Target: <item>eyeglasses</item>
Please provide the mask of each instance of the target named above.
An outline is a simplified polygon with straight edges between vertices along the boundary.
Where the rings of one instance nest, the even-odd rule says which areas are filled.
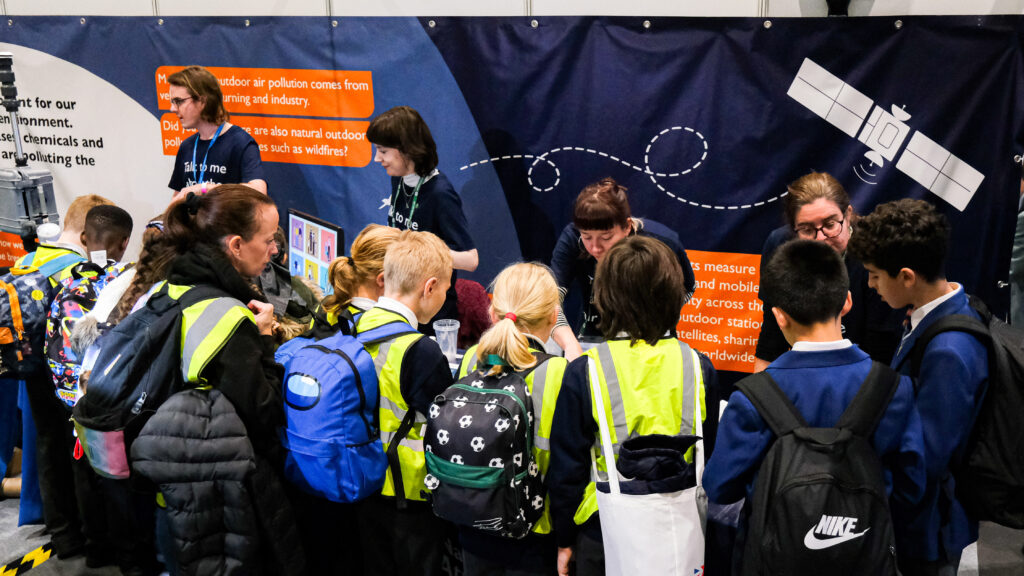
[[[794,228],[795,233],[800,237],[806,239],[815,239],[819,231],[826,238],[832,238],[837,236],[842,232],[845,219],[828,219],[820,226],[815,226],[808,224],[799,225]]]
[[[179,98],[171,98],[170,103],[172,106],[180,108],[183,103],[194,98],[190,96],[191,97]]]

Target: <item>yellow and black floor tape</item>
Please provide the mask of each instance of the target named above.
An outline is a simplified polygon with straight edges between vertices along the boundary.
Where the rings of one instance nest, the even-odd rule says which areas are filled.
[[[51,557],[51,544],[47,543],[18,559],[0,567],[0,576],[17,576],[23,574],[45,562]]]

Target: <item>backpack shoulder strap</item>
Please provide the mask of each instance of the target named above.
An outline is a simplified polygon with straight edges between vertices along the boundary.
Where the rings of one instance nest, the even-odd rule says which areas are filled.
[[[741,380],[736,386],[749,400],[777,437],[783,436],[798,428],[807,427],[806,421],[771,376],[765,372],[760,372]]]
[[[981,321],[966,315],[957,314],[942,317],[929,326],[915,342],[911,351],[904,359],[904,363],[908,358],[911,363],[911,375],[919,375],[925,350],[932,339],[942,333],[952,331],[962,332],[972,335],[988,347],[991,337],[988,326]]]
[[[868,375],[851,402],[840,417],[836,427],[851,430],[854,434],[864,438],[870,438],[886,412],[888,406],[898,387],[900,375],[888,366],[874,360]]]
[[[402,335],[411,334],[420,334],[407,323],[399,320],[395,320],[374,328],[361,332],[356,333],[356,337],[364,346],[376,344],[389,340]]]
[[[182,309],[203,301],[216,298],[228,298],[237,302],[244,306],[244,303],[229,295],[223,290],[213,286],[200,284],[186,291],[178,300]],[[165,285],[161,290],[167,290]]]
[[[32,253],[33,258],[24,260],[19,268],[12,269],[12,274],[16,275],[24,275],[36,271],[40,272],[44,276],[51,277],[57,274],[63,270],[82,262],[87,261],[83,256],[71,251],[51,259],[38,266],[33,266],[35,252]]]

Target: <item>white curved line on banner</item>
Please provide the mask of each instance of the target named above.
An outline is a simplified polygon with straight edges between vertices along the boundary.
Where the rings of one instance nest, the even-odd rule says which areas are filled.
[[[785,192],[768,200],[742,205],[712,205],[695,202],[687,199],[668,190],[659,182],[657,178],[668,178],[684,176],[699,168],[707,158],[709,146],[705,136],[691,127],[674,126],[663,130],[651,139],[645,149],[643,166],[636,165],[607,153],[588,148],[569,146],[554,148],[539,155],[522,154],[508,155],[489,158],[460,167],[461,171],[481,165],[500,161],[518,159],[533,159],[526,177],[532,189],[542,193],[551,191],[559,185],[561,177],[559,167],[547,157],[555,153],[572,151],[588,153],[604,157],[637,171],[648,175],[656,187],[670,197],[682,203],[696,207],[709,209],[728,210],[744,209],[761,206],[773,202],[786,195]],[[703,150],[700,159],[687,169],[672,173],[654,172],[650,167],[649,157],[651,148],[659,138],[672,131],[684,131],[692,134],[701,140]],[[547,164],[555,171],[555,179],[551,187],[541,188],[535,184],[532,177],[534,169],[541,161]]]

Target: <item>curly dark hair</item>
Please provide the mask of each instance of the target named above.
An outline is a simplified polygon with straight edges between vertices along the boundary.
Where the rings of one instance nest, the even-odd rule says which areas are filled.
[[[879,268],[894,278],[902,268],[909,268],[929,283],[944,277],[945,260],[948,249],[950,229],[946,217],[937,211],[933,205],[923,200],[911,199],[902,199],[879,205],[871,214],[860,218],[855,233],[851,235],[848,248],[852,255],[864,263]]]

